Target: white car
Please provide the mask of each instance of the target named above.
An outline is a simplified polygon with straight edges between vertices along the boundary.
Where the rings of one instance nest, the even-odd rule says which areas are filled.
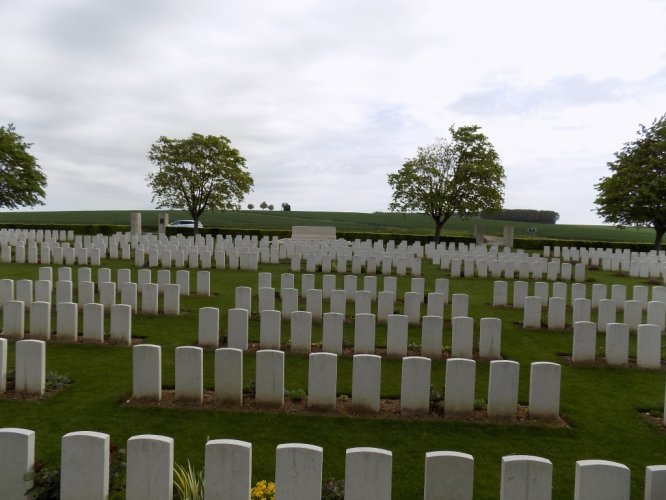
[[[169,223],[167,227],[184,228],[194,228],[194,221],[192,220],[179,220]],[[200,229],[204,228],[201,222],[198,222],[198,228]]]

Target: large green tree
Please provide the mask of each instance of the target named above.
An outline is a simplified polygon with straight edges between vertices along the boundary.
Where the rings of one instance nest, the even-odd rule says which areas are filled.
[[[47,180],[36,159],[29,151],[31,144],[25,142],[23,137],[16,132],[13,123],[6,126],[0,126],[0,206],[12,209],[25,206],[43,205]]]
[[[655,230],[655,249],[660,250],[663,236],[666,232],[666,114],[660,118],[655,119],[649,128],[640,124],[636,140],[624,144],[623,148],[615,154],[615,160],[607,163],[612,175],[603,178],[594,186],[598,192],[596,200],[597,212],[605,221],[621,227],[627,226],[650,227]]]
[[[450,138],[442,138],[430,145],[418,148],[416,156],[407,160],[399,171],[388,175],[388,181],[393,191],[392,203],[388,206],[391,211],[420,212],[429,215],[435,223],[435,242],[439,242],[441,230],[445,223],[455,214],[462,216],[478,213],[485,210],[496,211],[502,209],[505,173],[498,155],[487,137],[481,132],[479,126],[449,127]]]
[[[223,136],[203,135],[194,132],[188,139],[171,139],[163,136],[151,146],[148,157],[158,168],[156,172],[148,173],[147,180],[153,194],[153,202],[157,202],[158,208],[187,209],[194,221],[194,234],[197,233],[199,219],[205,210],[238,210],[243,197],[250,191],[253,185],[253,180],[245,165],[245,160],[235,148],[231,147],[229,139]]]

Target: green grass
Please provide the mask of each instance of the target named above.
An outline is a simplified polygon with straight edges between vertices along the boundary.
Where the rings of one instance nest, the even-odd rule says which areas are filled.
[[[131,395],[131,348],[106,345],[61,345],[51,342],[47,348],[47,370],[68,375],[74,383],[54,396],[40,401],[0,399],[0,426],[29,428],[36,431],[36,455],[55,467],[59,462],[61,436],[70,431],[91,430],[110,433],[112,442],[123,448],[129,436],[147,433],[167,435],[175,438],[175,462],[203,467],[204,445],[208,439],[227,438],[246,440],[253,444],[253,482],[274,478],[275,447],[280,443],[301,442],[324,447],[324,477],[344,478],[345,449],[368,445],[393,451],[393,499],[412,499],[422,497],[425,452],[437,450],[453,450],[472,454],[475,458],[475,499],[498,499],[501,457],[510,454],[530,454],[548,458],[554,463],[553,498],[572,497],[576,459],[602,459],[618,461],[631,468],[633,498],[642,496],[645,466],[666,463],[666,433],[648,424],[638,412],[639,408],[663,409],[664,379],[663,371],[562,365],[561,414],[569,424],[568,428],[454,421],[444,418],[431,420],[364,418],[360,417],[257,413],[194,409],[141,408],[122,405]],[[507,308],[491,308],[492,279],[450,279],[450,293],[470,294],[470,315],[475,318],[475,332],[481,317],[500,317],[503,321],[502,351],[504,358],[521,362],[519,402],[527,404],[530,362],[539,361],[561,362],[560,353],[571,353],[571,331],[522,331],[522,312]],[[177,346],[196,344],[198,308],[212,305],[221,309],[220,325],[226,331],[227,309],[233,306],[235,286],[253,286],[255,308],[257,273],[211,270],[213,297],[181,299],[181,317],[133,317],[133,335],[162,346],[164,387],[174,385],[174,351]],[[307,389],[307,356],[287,354],[285,387],[292,389]],[[382,397],[398,397],[400,390],[400,361],[384,359],[382,363]],[[38,265],[0,264],[0,277],[37,279]],[[476,399],[487,400],[489,362],[477,362]],[[351,393],[351,358],[339,359],[338,392]],[[587,271],[590,282],[642,284],[646,282],[617,277],[598,271]],[[433,291],[436,277],[448,277],[447,273],[424,262],[427,291]],[[213,351],[204,352],[205,388],[213,389]],[[442,389],[444,378],[444,361],[435,361],[432,370],[432,384]],[[279,286],[279,274],[288,270],[287,264],[260,266],[260,270],[273,272],[273,286]],[[254,355],[244,355],[245,382],[254,378]],[[123,261],[104,261],[104,266],[114,269],[130,267],[136,280],[136,268]],[[409,278],[398,278],[399,295],[410,289]],[[408,341],[420,343],[420,328],[411,327]],[[258,321],[251,319],[250,338],[258,341]],[[378,344],[385,344],[385,326],[377,329]],[[313,341],[321,339],[321,325],[314,325]],[[444,345],[451,345],[450,325],[444,331]],[[353,338],[353,325],[345,324],[345,338]],[[14,346],[9,347],[9,365],[13,368]],[[598,336],[598,354],[602,356],[603,336]],[[289,324],[282,324],[283,338],[288,338]],[[631,356],[635,353],[635,339],[631,339]],[[316,274],[317,287],[321,285],[322,275]],[[337,276],[338,286],[342,286],[342,276]]]
[[[295,225],[331,225],[342,231],[434,234],[434,224],[431,218],[421,214],[334,212],[319,212],[242,210],[231,212],[206,212],[201,219],[205,227],[281,229],[290,229]],[[596,241],[617,241],[654,243],[654,230],[633,228],[621,229],[606,225],[580,225],[540,224],[452,217],[443,228],[443,234],[455,236],[466,235],[472,237],[475,223],[482,225],[487,235],[502,236],[504,225],[513,225],[516,237],[528,237],[527,228],[537,227],[536,238],[546,238]],[[112,224],[129,225],[131,210],[119,211],[79,211],[45,212],[36,211],[0,212],[0,223]],[[161,211],[142,210],[142,221],[145,229],[154,230],[157,226],[158,215]],[[169,211],[171,221],[192,218],[186,211]]]

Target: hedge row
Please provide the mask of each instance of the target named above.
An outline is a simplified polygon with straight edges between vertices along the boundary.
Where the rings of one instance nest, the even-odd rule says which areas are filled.
[[[514,247],[519,249],[540,251],[546,246],[601,248],[627,248],[631,250],[640,252],[649,251],[654,248],[652,244],[631,242],[618,242],[583,240],[570,240],[546,238],[518,238],[514,239]],[[77,234],[95,235],[99,234],[110,235],[120,232],[126,232],[130,230],[130,225],[86,224],[6,224],[0,224],[0,228],[29,229],[72,230]],[[364,240],[405,241],[410,244],[419,241],[424,244],[434,240],[431,235],[418,234],[338,231],[337,237],[352,241],[357,239]],[[281,238],[289,238],[292,230],[270,229],[226,228],[206,228],[200,230],[198,234],[215,236],[220,235],[255,235],[259,237],[268,236],[277,236]],[[442,235],[441,242],[472,243],[476,240],[469,236]],[[167,235],[174,235],[178,233],[188,234],[181,228],[167,228]],[[144,226],[144,230],[157,230]]]

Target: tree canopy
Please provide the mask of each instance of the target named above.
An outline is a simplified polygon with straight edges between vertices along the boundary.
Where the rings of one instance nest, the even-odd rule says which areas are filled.
[[[595,203],[597,207],[596,211],[605,221],[620,226],[652,227],[655,231],[655,246],[658,251],[661,247],[662,236],[666,233],[666,114],[660,118],[655,119],[650,127],[640,125],[637,133],[638,137],[633,141],[625,143],[621,150],[614,154],[615,159],[607,164],[611,172],[609,176],[602,178],[595,186],[598,193]]]
[[[187,209],[194,220],[194,231],[196,235],[199,219],[205,210],[240,210],[240,203],[253,186],[253,180],[245,165],[245,160],[235,148],[231,147],[229,139],[223,136],[203,135],[194,132],[188,139],[171,139],[163,136],[151,146],[148,157],[158,168],[156,172],[149,173],[147,177],[148,184],[153,192],[153,202],[157,202],[157,208]]]
[[[28,152],[31,144],[25,142],[23,137],[16,132],[13,123],[6,126],[0,126],[0,206],[12,209],[24,206],[44,205],[43,200],[47,183],[46,177],[34,156]]]
[[[485,210],[496,211],[502,209],[505,174],[498,155],[487,137],[481,132],[479,126],[449,127],[450,139],[439,138],[434,144],[417,148],[417,155],[413,158],[407,159],[400,170],[388,175],[388,181],[393,191],[392,201],[388,208],[392,211],[419,212],[428,214],[435,221],[435,241],[439,242],[441,227],[456,213],[462,216],[478,213]]]

